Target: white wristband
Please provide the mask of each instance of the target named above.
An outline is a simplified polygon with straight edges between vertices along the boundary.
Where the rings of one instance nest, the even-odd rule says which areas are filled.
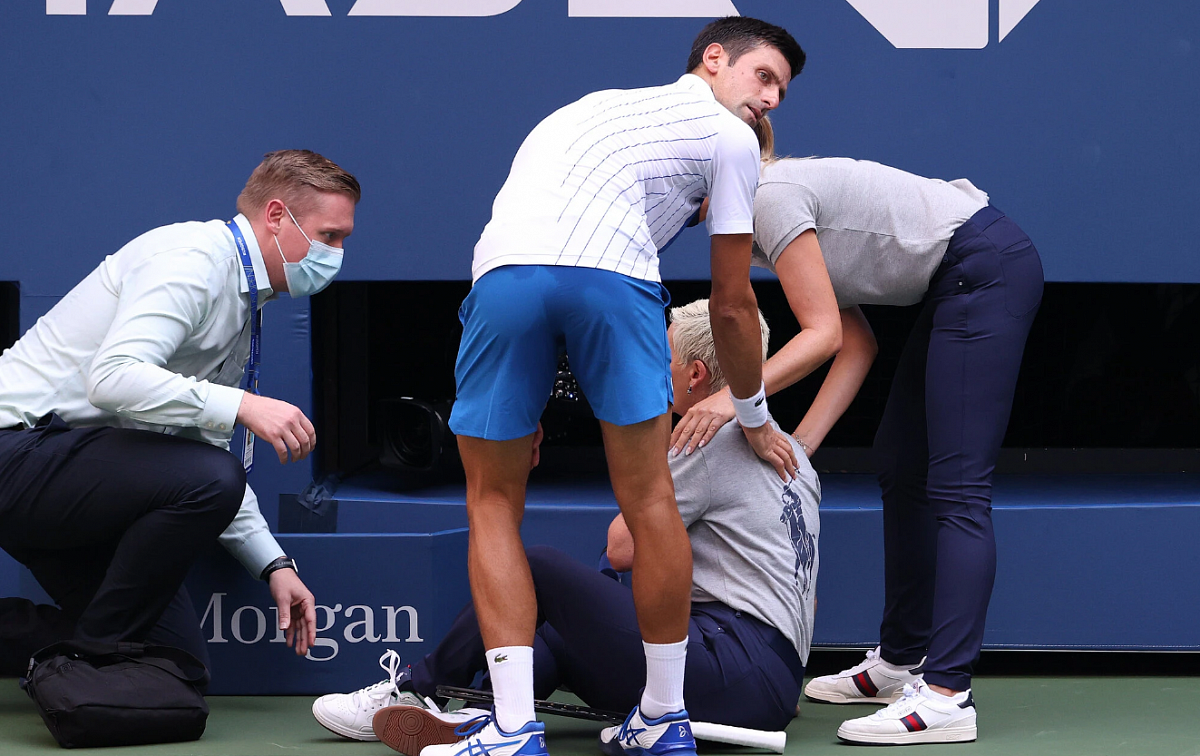
[[[746,428],[757,428],[767,423],[769,419],[764,382],[756,394],[746,399],[740,399],[730,394],[739,424]]]

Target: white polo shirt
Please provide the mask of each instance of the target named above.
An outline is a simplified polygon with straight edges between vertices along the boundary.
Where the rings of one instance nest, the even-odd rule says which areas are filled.
[[[249,354],[250,289],[231,233],[222,220],[175,224],[148,231],[108,257],[0,357],[0,428],[18,425],[33,427],[42,416],[55,412],[72,428],[106,426],[139,429],[187,437],[227,449],[244,392],[239,388]],[[272,559],[284,553],[269,531],[253,491],[247,485],[241,509],[220,540],[256,578]],[[241,214],[235,219],[247,242],[259,290],[259,306],[273,296],[262,255],[248,220]]]
[[[707,197],[711,198],[706,222],[710,234],[753,233],[753,200],[759,177],[759,147],[752,129],[718,102],[707,82],[688,73],[671,85],[631,90],[607,90],[593,93],[551,114],[528,135],[513,161],[511,172],[496,198],[491,218],[474,250],[473,280],[503,265],[553,265],[599,268],[650,281],[660,281],[657,254],[668,246]]]

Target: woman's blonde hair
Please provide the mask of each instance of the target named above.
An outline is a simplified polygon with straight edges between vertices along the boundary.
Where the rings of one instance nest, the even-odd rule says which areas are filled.
[[[727,380],[717,360],[715,344],[712,334],[709,313],[709,299],[699,299],[685,305],[670,309],[671,320],[673,326],[672,343],[677,360],[682,364],[687,364],[693,360],[699,360],[708,368],[710,375],[710,391],[715,392],[727,386]],[[758,316],[761,334],[761,349],[762,361],[766,360],[768,349],[769,327],[762,313],[758,310]]]
[[[775,152],[775,139],[773,125],[768,115],[764,113],[753,128],[759,142],[761,159],[765,165],[776,161],[780,158]]]

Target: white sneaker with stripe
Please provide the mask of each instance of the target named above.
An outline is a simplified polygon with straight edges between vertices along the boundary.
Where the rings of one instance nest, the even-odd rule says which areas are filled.
[[[818,701],[841,704],[854,703],[892,703],[898,699],[904,686],[914,684],[921,677],[909,669],[893,666],[880,657],[880,647],[868,651],[865,660],[856,666],[838,673],[815,678],[808,683],[804,690],[805,697]]]
[[[918,680],[915,684],[903,686],[900,698],[892,704],[866,717],[848,720],[839,727],[837,734],[839,738],[850,743],[879,745],[884,744],[896,745],[926,743],[949,743],[974,741],[977,737],[976,711],[970,689],[950,698],[932,693],[922,680]]]

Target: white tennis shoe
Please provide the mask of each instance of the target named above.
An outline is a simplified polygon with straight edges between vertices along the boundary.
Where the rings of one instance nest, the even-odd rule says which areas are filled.
[[[639,705],[632,710],[622,725],[602,729],[600,736],[600,750],[607,756],[664,756],[669,753],[675,756],[696,756],[696,743],[692,732],[688,712],[684,710],[669,713],[655,719],[644,719]]]
[[[803,692],[810,699],[836,704],[859,703],[891,703],[899,699],[905,685],[913,685],[921,676],[906,668],[893,666],[880,657],[880,647],[868,651],[864,662],[833,675],[828,675],[815,678],[808,683]]]
[[[408,756],[547,756],[544,725],[537,721],[531,721],[512,733],[502,731],[491,713],[487,712],[483,716],[459,726],[459,730],[468,734],[465,738],[450,744],[438,744],[426,746],[419,754],[408,754]]]
[[[892,704],[866,717],[848,720],[839,727],[837,734],[840,739],[855,744],[892,745],[967,742],[977,740],[976,709],[969,689],[946,701],[945,697],[935,697],[921,679],[914,684],[904,686],[900,698]]]
[[[380,667],[388,672],[388,678],[378,683],[348,694],[327,694],[315,700],[312,706],[313,715],[322,726],[340,736],[361,741],[378,741],[373,729],[373,715],[382,708],[394,705],[431,706],[435,707],[431,701],[424,700],[414,692],[400,690],[399,686],[410,678],[408,667],[402,669],[400,656],[394,650],[387,650],[379,660]]]

